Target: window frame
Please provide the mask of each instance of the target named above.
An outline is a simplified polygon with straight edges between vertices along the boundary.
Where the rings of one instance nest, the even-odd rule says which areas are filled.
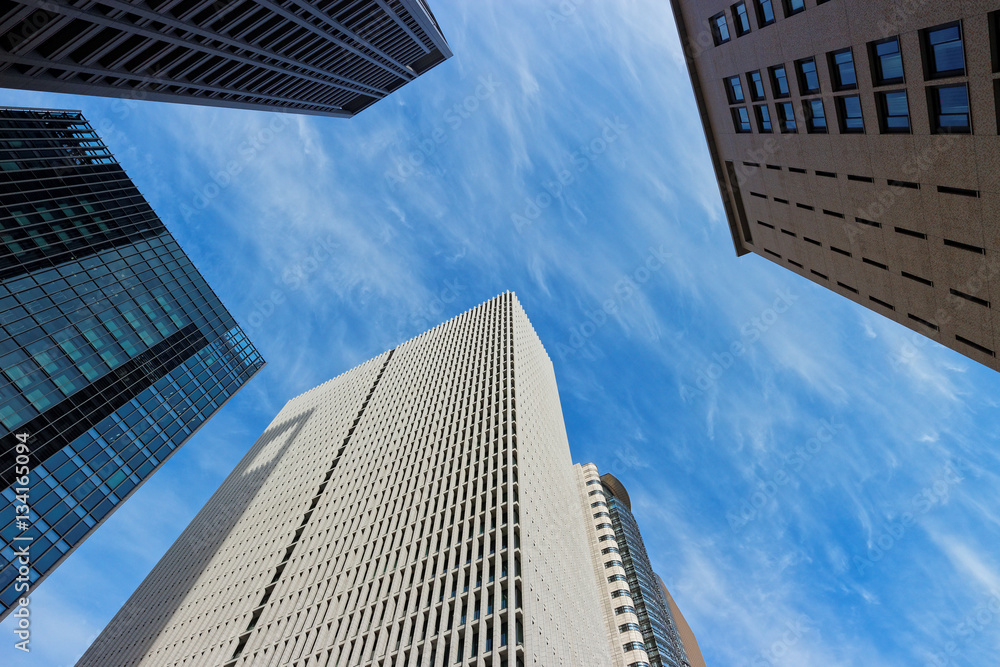
[[[846,48],[832,51],[827,54],[831,81],[831,86],[834,91],[838,92],[858,89],[858,82],[856,61],[853,56],[853,50],[850,46]],[[845,53],[850,54],[851,66],[854,76],[854,84],[844,84],[841,75],[841,66],[836,62],[836,57]]]
[[[912,118],[909,112],[909,97],[905,88],[876,92],[876,104],[878,111],[880,133],[885,134],[912,134]],[[888,96],[902,93],[906,97],[907,111],[907,128],[892,127],[887,122],[890,117],[888,113]]]
[[[791,98],[790,88],[787,75],[787,69],[784,64],[768,67],[769,77],[772,89],[772,95],[775,100]],[[779,69],[782,71],[785,84],[786,93],[779,93],[778,88],[778,78],[776,73]]]
[[[776,103],[780,134],[793,134],[798,133],[798,125],[794,113],[794,104],[790,101]],[[790,118],[785,112],[786,110],[790,112]],[[791,124],[789,125],[789,120]]]
[[[772,0],[754,0],[755,13],[757,17],[758,24],[758,28],[763,28],[775,23],[776,19]],[[764,10],[765,5],[769,8],[771,15],[771,19],[769,20],[765,17]]]
[[[752,133],[752,125],[750,120],[749,113],[746,106],[737,106],[731,108],[734,125],[734,131],[738,134],[743,134]]]
[[[758,132],[762,134],[769,134],[773,133],[773,122],[767,103],[764,104],[754,105],[754,114],[757,121]],[[761,111],[765,112],[767,116],[765,120],[762,116]],[[764,123],[766,122],[768,127],[765,128]]]
[[[728,19],[725,10],[709,17],[709,22],[714,44],[717,47],[729,42],[733,38],[728,26]],[[719,20],[720,17],[726,33],[724,38],[720,28]]]
[[[753,102],[763,102],[767,100],[766,87],[763,81],[763,77],[760,70],[753,70],[746,73],[746,78],[750,95],[750,100]],[[755,73],[760,84],[760,90],[761,94],[758,98],[755,82],[753,77]]]
[[[745,94],[743,91],[742,80],[739,74],[727,77],[723,79],[727,97],[730,105],[741,104],[746,104]],[[732,83],[735,79],[735,85]],[[739,96],[736,95],[738,90]]]
[[[800,93],[801,96],[814,95],[822,93],[821,84],[819,77],[819,72],[815,57],[809,57],[795,61],[794,65]],[[807,88],[807,74],[803,67],[808,63],[812,63],[812,72],[816,80],[816,88]]]
[[[730,9],[734,19],[734,31],[737,38],[744,36],[752,31],[749,15],[749,11],[746,6],[746,0],[741,0],[731,5]],[[746,18],[746,27],[744,30],[740,17]],[[738,11],[738,7],[742,7],[742,14]]]
[[[958,83],[935,86],[930,86],[926,88],[928,100],[928,116],[931,134],[972,134],[972,114],[971,101],[967,82]],[[965,90],[966,106],[968,111],[964,114],[967,118],[967,124],[957,129],[947,126],[942,126],[939,121],[941,114],[939,91],[953,88],[961,88]]]
[[[792,7],[792,2],[796,0],[782,0],[783,11],[784,13],[784,18],[790,18],[805,11],[806,7],[804,0],[797,0],[797,1],[801,2],[801,7],[797,8],[798,9]]]
[[[899,35],[874,41],[868,43],[873,86],[878,87],[892,85],[900,85],[905,84],[905,63],[903,62],[901,45]],[[898,77],[886,78],[882,76],[882,56],[878,55],[877,49],[880,45],[889,43],[894,41],[897,46],[897,52],[899,56],[901,75]]]
[[[964,40],[964,32],[961,20],[957,20],[928,28],[919,31],[920,44],[924,70],[924,77],[927,81],[964,76],[968,71]],[[961,69],[943,70],[937,70],[934,46],[931,42],[931,34],[951,28],[958,28],[958,41],[960,46],[962,58],[962,65]]]
[[[841,134],[865,134],[866,130],[864,120],[863,106],[861,104],[860,95],[844,95],[835,97],[834,100],[838,121],[839,130]],[[847,126],[846,121],[848,117],[845,102],[849,98],[854,98],[858,100],[859,109],[861,109],[861,128],[851,128]]]
[[[825,134],[829,133],[828,118],[826,114],[822,98],[813,98],[806,100],[802,100],[805,124],[806,130],[808,134]],[[815,124],[816,117],[814,108],[818,102],[822,115],[823,126],[819,126]]]

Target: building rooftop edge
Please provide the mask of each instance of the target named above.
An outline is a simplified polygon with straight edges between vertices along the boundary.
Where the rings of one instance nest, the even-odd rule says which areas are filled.
[[[670,0],[676,26],[697,106],[717,183],[723,203],[724,210],[737,256],[742,256],[751,252],[744,245],[739,234],[738,225],[728,191],[720,157],[716,145],[708,114],[707,105],[705,101],[695,63],[695,57],[690,50],[691,41],[687,31],[680,0]]]

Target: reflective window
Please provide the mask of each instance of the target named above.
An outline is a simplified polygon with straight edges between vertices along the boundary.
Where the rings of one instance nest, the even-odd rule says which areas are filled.
[[[839,125],[841,133],[864,133],[864,125],[860,97],[856,95],[844,96],[835,98],[837,109]]]
[[[881,132],[886,133],[910,133],[910,123],[908,109],[907,95],[905,90],[878,93],[876,97],[879,109]]]
[[[738,38],[745,35],[751,31],[750,21],[746,7],[745,2],[738,2],[731,7],[734,18],[735,26],[735,30]]]
[[[843,50],[830,53],[829,58],[831,77],[834,90],[845,90],[857,88],[857,83],[852,50],[849,48]]]
[[[965,75],[965,64],[961,26],[960,22],[956,22],[922,31],[922,35],[927,79],[955,76]]]
[[[811,99],[803,102],[807,132],[812,133],[827,133],[827,125],[824,107],[821,99]]]
[[[870,44],[873,75],[873,81],[876,86],[904,82],[904,74],[898,36],[882,41]]]
[[[934,87],[929,89],[931,128],[932,132],[937,134],[954,133],[971,133],[969,98],[966,84],[959,85]]]
[[[815,60],[813,57],[795,62],[798,71],[800,91],[802,95],[814,94],[820,92],[820,85]]]
[[[769,71],[771,76],[773,94],[775,98],[789,97],[789,90],[786,71],[783,65],[770,67]]]
[[[762,133],[772,133],[772,126],[769,111],[767,105],[758,105],[754,107],[758,125],[758,131]]]
[[[714,16],[709,19],[712,31],[714,43],[717,46],[730,41],[730,36],[726,17],[724,11]]]

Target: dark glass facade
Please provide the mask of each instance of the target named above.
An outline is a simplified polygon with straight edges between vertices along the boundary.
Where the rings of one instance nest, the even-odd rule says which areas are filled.
[[[146,0],[140,3],[117,0],[94,0],[83,3],[9,0],[0,4],[0,86],[47,91],[350,117],[452,56],[438,23],[423,0]]]
[[[265,364],[262,358],[79,111],[0,109],[0,420],[0,486],[4,500],[0,505],[0,617],[21,594],[15,588],[17,547],[29,543],[32,588]],[[16,477],[17,434],[28,433],[29,515],[17,514]]]
[[[618,547],[642,633],[645,650],[650,657],[650,667],[691,667],[661,587],[659,578],[654,573],[637,524],[630,510],[630,502],[620,483],[610,475],[603,475],[602,479]]]

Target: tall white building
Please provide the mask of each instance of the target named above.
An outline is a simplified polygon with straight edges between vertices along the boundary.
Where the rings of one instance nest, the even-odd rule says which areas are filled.
[[[291,400],[80,660],[79,666],[143,665],[449,667],[453,665],[639,667],[648,663],[639,632],[621,630],[595,532],[585,476],[572,466],[552,364],[514,294],[505,293]]]

